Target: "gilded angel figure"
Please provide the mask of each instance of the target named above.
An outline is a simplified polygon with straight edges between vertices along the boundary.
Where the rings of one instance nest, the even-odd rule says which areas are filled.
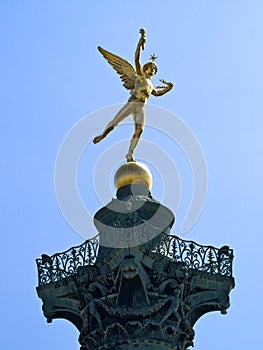
[[[145,29],[141,29],[140,32],[141,36],[138,43],[135,54],[135,68],[126,60],[98,46],[99,51],[108,62],[116,71],[119,74],[125,88],[129,90],[131,95],[128,101],[108,124],[102,134],[94,138],[93,143],[98,143],[103,139],[125,118],[131,114],[133,117],[135,125],[135,131],[130,142],[129,150],[126,156],[127,162],[134,161],[134,152],[144,128],[145,122],[145,105],[151,94],[155,96],[160,96],[170,91],[173,87],[173,83],[160,80],[165,85],[154,87],[151,81],[152,77],[157,73],[158,68],[155,62],[156,58],[155,55],[150,56],[152,61],[142,65],[140,61],[140,57],[141,49],[144,50],[144,45],[146,41],[146,34]]]

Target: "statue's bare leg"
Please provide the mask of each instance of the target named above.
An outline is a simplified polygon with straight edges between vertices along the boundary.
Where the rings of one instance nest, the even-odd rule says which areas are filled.
[[[127,162],[135,161],[133,155],[134,150],[136,147],[139,141],[141,134],[142,134],[144,125],[143,124],[139,124],[135,123],[135,131],[131,140],[129,150],[126,156]]]
[[[93,143],[95,144],[99,142],[107,136],[119,123],[134,111],[134,103],[130,102],[129,102],[125,104],[117,114],[112,121],[109,122],[102,134],[98,136],[93,139]]]
[[[126,156],[127,162],[134,161],[133,153],[139,141],[141,135],[143,131],[145,123],[145,104],[140,102],[135,104],[137,105],[136,106],[134,111],[133,114],[135,126],[135,131],[131,140],[129,150]]]

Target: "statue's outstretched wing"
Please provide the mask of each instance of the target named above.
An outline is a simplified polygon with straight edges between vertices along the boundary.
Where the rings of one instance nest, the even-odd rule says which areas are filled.
[[[120,76],[121,79],[123,83],[123,85],[126,89],[130,90],[134,89],[135,83],[136,72],[133,66],[126,60],[108,51],[107,51],[99,46],[98,49],[99,51],[108,62],[115,70]]]

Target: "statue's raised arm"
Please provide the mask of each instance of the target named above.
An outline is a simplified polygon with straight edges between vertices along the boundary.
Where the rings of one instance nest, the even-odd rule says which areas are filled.
[[[146,41],[146,31],[143,27],[140,31],[141,36],[138,43],[135,54],[135,61],[136,71],[137,75],[141,75],[143,72],[143,68],[140,61],[140,57],[141,49],[144,50],[144,45]]]
[[[151,57],[151,61],[142,66],[140,60],[141,50],[144,50],[144,45],[146,41],[146,32],[144,28],[139,31],[141,35],[135,52],[135,65],[136,69],[126,60],[117,55],[106,50],[99,46],[98,50],[119,75],[125,88],[129,90],[131,95],[128,101],[108,124],[102,134],[94,138],[93,142],[96,144],[106,137],[122,120],[131,114],[133,117],[135,125],[135,131],[131,140],[129,150],[126,156],[127,162],[135,161],[133,154],[144,128],[145,122],[145,104],[152,93],[155,96],[160,96],[168,92],[173,88],[173,84],[170,82],[168,83],[163,80],[160,81],[165,85],[154,88],[151,81],[152,77],[157,73],[158,68],[155,62],[156,58],[154,54]]]

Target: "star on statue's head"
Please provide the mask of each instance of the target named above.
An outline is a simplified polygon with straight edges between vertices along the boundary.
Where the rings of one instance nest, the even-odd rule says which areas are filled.
[[[150,59],[153,63],[154,62],[157,60],[157,56],[154,55],[156,54],[152,54],[150,57]]]

